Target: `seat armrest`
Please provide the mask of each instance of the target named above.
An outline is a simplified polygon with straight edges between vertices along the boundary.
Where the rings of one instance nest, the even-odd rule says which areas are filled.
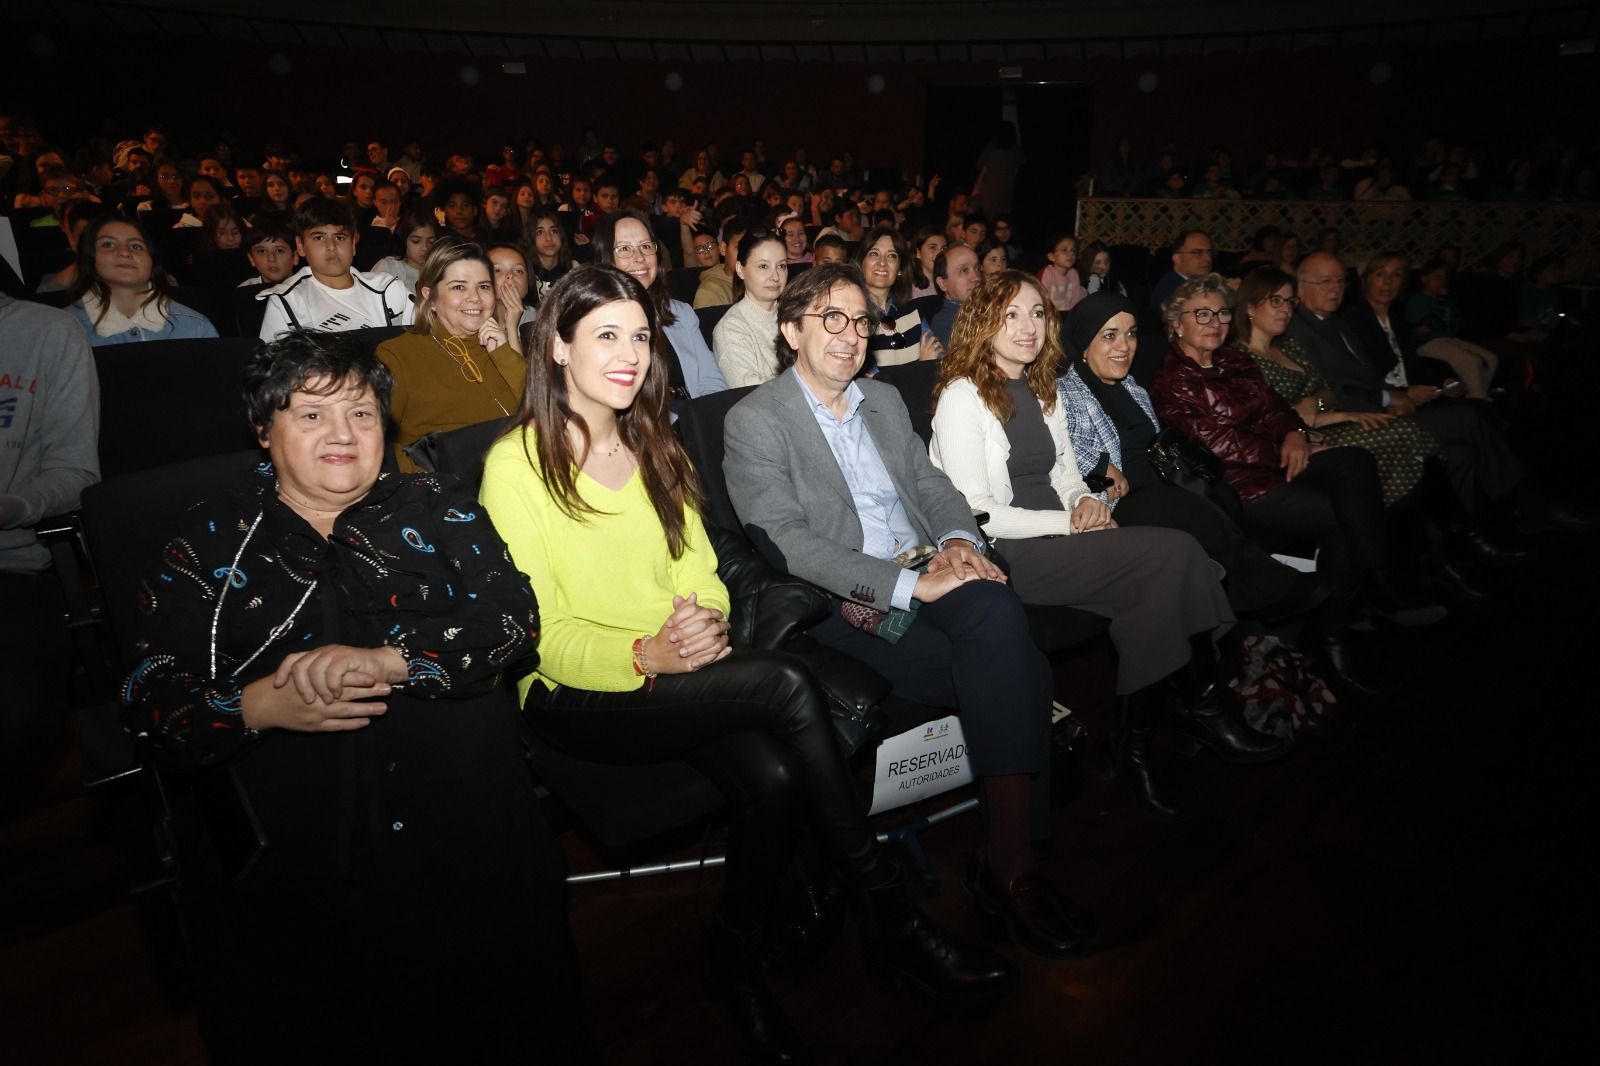
[[[811,584],[781,573],[767,563],[742,536],[708,523],[707,530],[719,560],[718,575],[730,594],[730,639],[734,646],[777,651],[796,635],[825,618],[833,609],[831,597]]]

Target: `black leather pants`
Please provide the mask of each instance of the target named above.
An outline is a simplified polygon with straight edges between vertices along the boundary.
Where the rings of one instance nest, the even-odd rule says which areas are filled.
[[[730,837],[721,908],[725,919],[736,929],[760,928],[774,887],[792,857],[795,830],[807,819],[847,883],[859,888],[877,887],[893,878],[870,828],[834,733],[824,697],[808,668],[795,657],[773,652],[737,650],[725,660],[689,674],[661,676],[629,692],[593,692],[560,687],[546,694],[536,682],[525,709],[531,726],[544,740],[576,757],[602,763],[643,764],[682,759],[708,775],[730,803]]]

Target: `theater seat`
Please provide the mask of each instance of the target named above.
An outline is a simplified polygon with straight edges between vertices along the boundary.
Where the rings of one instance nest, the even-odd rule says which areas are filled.
[[[696,313],[702,335],[708,348],[713,348],[714,331],[716,326],[726,314],[732,305],[721,305],[712,307],[697,309]]]

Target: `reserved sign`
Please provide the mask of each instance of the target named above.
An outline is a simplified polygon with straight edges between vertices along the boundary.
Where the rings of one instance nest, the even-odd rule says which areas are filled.
[[[971,783],[973,778],[968,749],[957,716],[948,716],[886,739],[877,749],[871,815],[913,803]]]

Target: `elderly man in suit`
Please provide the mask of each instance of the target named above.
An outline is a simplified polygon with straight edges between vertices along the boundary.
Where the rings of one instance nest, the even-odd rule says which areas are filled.
[[[1286,335],[1299,343],[1333,392],[1337,410],[1379,412],[1413,417],[1440,442],[1443,466],[1466,512],[1481,520],[1488,515],[1494,502],[1509,498],[1522,482],[1523,470],[1495,422],[1493,411],[1484,403],[1443,399],[1439,389],[1430,385],[1391,386],[1384,377],[1395,361],[1391,355],[1382,361],[1368,350],[1349,321],[1339,314],[1346,282],[1343,264],[1332,254],[1318,252],[1304,258],[1297,271],[1297,292],[1300,302]],[[1483,562],[1509,562],[1525,557],[1525,553],[1497,545],[1480,528],[1467,541]]]
[[[808,632],[817,640],[866,662],[888,678],[898,694],[921,703],[958,708],[982,790],[985,844],[968,869],[967,884],[979,905],[1004,918],[1015,940],[1055,958],[1080,953],[1092,935],[1092,921],[1048,883],[1033,858],[1032,839],[1046,834],[1049,810],[1047,777],[1052,691],[1049,665],[1030,641],[1022,604],[984,551],[970,507],[941,471],[932,465],[895,388],[868,379],[857,380],[874,322],[859,268],[843,264],[814,267],[789,284],[778,303],[779,357],[787,369],[740,402],[726,418],[724,471],[730,495],[745,529],[773,564],[834,594],[840,609]],[[919,571],[904,556],[920,546],[933,552]]]

